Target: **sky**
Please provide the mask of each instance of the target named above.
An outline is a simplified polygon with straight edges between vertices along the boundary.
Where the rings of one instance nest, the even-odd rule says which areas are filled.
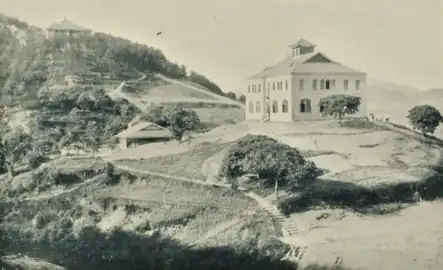
[[[103,32],[123,37],[161,49],[169,59],[205,75],[226,91],[238,92],[245,88],[248,77],[281,60],[290,53],[288,45],[295,43],[302,37],[317,45],[317,49],[342,64],[366,72],[369,77],[426,90],[433,87],[443,88],[443,0],[253,0],[57,0],[0,0],[0,12],[20,19],[37,26],[44,27],[67,18],[77,24],[99,32]],[[163,31],[162,35],[156,36],[157,31]]]

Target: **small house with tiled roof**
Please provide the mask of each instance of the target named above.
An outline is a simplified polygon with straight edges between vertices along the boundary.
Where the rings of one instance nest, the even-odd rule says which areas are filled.
[[[336,94],[347,94],[362,97],[362,103],[359,110],[353,117],[366,117],[366,104],[365,95],[366,73],[353,69],[333,60],[325,54],[315,49],[316,45],[304,39],[300,39],[297,43],[290,45],[290,55],[276,64],[266,68],[248,79],[246,98],[246,120],[294,121],[301,120],[315,120],[322,119],[322,108],[318,106],[320,99],[324,97]]]
[[[91,32],[91,30],[81,26],[75,24],[66,18],[64,20],[60,22],[54,23],[47,28],[47,34],[48,38],[67,37],[77,37],[89,35]]]

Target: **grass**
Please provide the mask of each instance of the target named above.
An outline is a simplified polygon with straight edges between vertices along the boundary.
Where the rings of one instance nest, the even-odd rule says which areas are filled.
[[[162,173],[190,178],[203,179],[202,168],[204,161],[229,146],[229,143],[204,143],[195,147],[188,151],[179,154],[155,157],[141,160],[121,160],[116,163],[138,169],[150,170],[155,172]]]

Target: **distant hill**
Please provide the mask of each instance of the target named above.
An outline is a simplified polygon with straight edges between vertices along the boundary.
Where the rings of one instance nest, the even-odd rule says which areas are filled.
[[[220,96],[230,96],[225,93],[213,82],[204,76],[194,71],[188,72],[186,66],[177,64],[167,58],[161,50],[121,38],[102,33],[96,33],[92,35],[79,38],[69,38],[53,40],[46,39],[44,30],[30,25],[18,19],[0,14],[0,95],[5,101],[19,100],[31,96],[35,96],[39,88],[44,84],[52,84],[58,82],[66,74],[91,72],[105,74],[113,74],[122,79],[138,78],[139,74],[134,72],[135,68],[141,72],[149,74],[162,74],[170,78],[185,81],[199,85],[203,89]]]

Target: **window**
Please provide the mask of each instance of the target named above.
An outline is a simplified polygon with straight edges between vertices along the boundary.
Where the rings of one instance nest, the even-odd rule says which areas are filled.
[[[248,93],[250,93],[250,92],[251,88],[250,90],[250,85],[248,85]]]
[[[288,81],[285,81],[285,87],[287,91],[289,87],[288,86]]]
[[[331,89],[331,85],[330,80],[326,80],[325,83],[325,89],[327,89],[327,90]]]
[[[280,90],[281,90],[281,84],[280,80],[277,84],[277,89]]]
[[[287,113],[288,111],[288,102],[285,98],[285,100],[283,100],[282,105],[282,111],[283,113]]]
[[[261,90],[261,85],[259,83],[258,88],[258,92],[262,91]]]
[[[331,80],[331,89],[335,89],[336,85],[336,80]]]
[[[268,86],[267,90],[268,94],[271,88],[271,84],[272,83],[268,82]]]
[[[273,82],[273,90],[275,90],[275,82]]]
[[[254,113],[254,107],[252,102],[249,102],[249,113],[252,113],[250,114]]]
[[[324,106],[322,105],[320,105],[319,110],[321,114],[324,110]]]
[[[278,105],[277,101],[274,100],[272,104],[272,111],[273,113],[277,113],[278,111]]]
[[[317,90],[317,80],[313,80],[313,89],[316,90]]]
[[[344,90],[348,90],[348,86],[349,82],[348,80],[344,80]]]
[[[302,80],[299,80],[299,89],[302,90],[304,89],[304,80],[300,79]]]
[[[325,87],[325,80],[320,80],[320,88],[322,91]]]
[[[300,112],[303,113],[311,113],[311,103],[309,99],[302,99],[300,103]]]
[[[256,113],[260,113],[260,102],[256,102]]]
[[[358,91],[360,87],[360,80],[356,80],[355,83],[355,87]]]

